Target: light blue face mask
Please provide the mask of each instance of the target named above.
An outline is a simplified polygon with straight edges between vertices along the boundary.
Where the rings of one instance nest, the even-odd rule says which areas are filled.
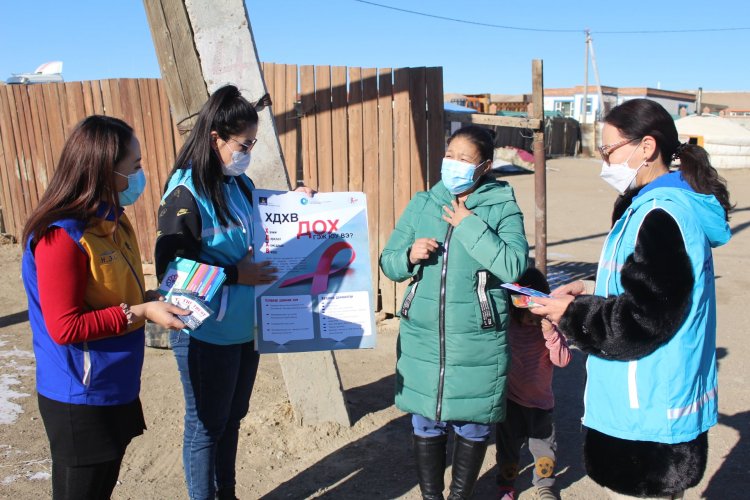
[[[469,190],[479,180],[474,178],[474,174],[477,168],[481,167],[485,162],[475,165],[450,158],[443,158],[441,170],[441,177],[444,184],[450,193],[454,195],[459,195]]]
[[[119,201],[121,206],[126,206],[131,205],[138,199],[145,189],[146,181],[144,170],[140,169],[133,173],[134,174],[126,175],[115,171],[115,173],[128,179],[128,187],[123,191],[119,192]]]

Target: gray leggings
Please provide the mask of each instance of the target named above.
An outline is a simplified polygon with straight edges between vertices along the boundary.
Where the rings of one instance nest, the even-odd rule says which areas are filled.
[[[496,425],[496,456],[497,466],[496,481],[499,486],[513,486],[519,472],[520,451],[523,444],[528,442],[529,450],[534,457],[535,465],[533,475],[533,485],[538,486],[552,486],[555,481],[556,440],[552,414],[552,410],[546,410],[525,407],[507,399],[506,419]]]

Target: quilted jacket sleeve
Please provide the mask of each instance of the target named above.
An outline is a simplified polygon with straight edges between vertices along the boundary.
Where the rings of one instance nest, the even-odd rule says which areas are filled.
[[[390,279],[397,282],[402,282],[418,273],[420,265],[411,265],[408,258],[409,252],[415,239],[415,226],[419,214],[424,207],[428,198],[427,193],[417,193],[411,201],[398,221],[380,257],[380,266],[384,274]]]
[[[525,236],[522,214],[517,204],[513,201],[509,201],[497,207],[501,211],[497,226],[493,228],[479,217],[475,215],[464,218],[453,233],[453,237],[461,243],[472,256],[478,262],[503,282],[516,282],[526,269],[528,264],[528,243]]]

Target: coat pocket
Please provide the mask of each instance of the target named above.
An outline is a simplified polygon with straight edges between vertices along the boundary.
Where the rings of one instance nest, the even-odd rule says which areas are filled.
[[[489,272],[485,270],[481,270],[477,272],[477,282],[476,293],[480,307],[481,317],[481,327],[484,329],[490,329],[495,328],[495,320],[490,297],[487,289],[487,285],[489,276]]]

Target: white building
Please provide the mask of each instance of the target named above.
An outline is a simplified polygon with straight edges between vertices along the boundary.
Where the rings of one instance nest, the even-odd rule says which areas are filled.
[[[603,103],[600,102],[597,86],[588,86],[586,123],[593,123],[596,118],[601,118],[613,107],[628,100],[636,98],[647,98],[659,102],[671,114],[677,118],[680,114],[680,109],[685,108],[688,113],[694,113],[696,96],[690,93],[670,91],[643,87],[635,88],[631,87],[625,88],[602,86],[602,93]],[[583,121],[583,85],[571,88],[544,89],[544,107],[545,111],[557,112],[567,117],[571,117],[579,121]]]

